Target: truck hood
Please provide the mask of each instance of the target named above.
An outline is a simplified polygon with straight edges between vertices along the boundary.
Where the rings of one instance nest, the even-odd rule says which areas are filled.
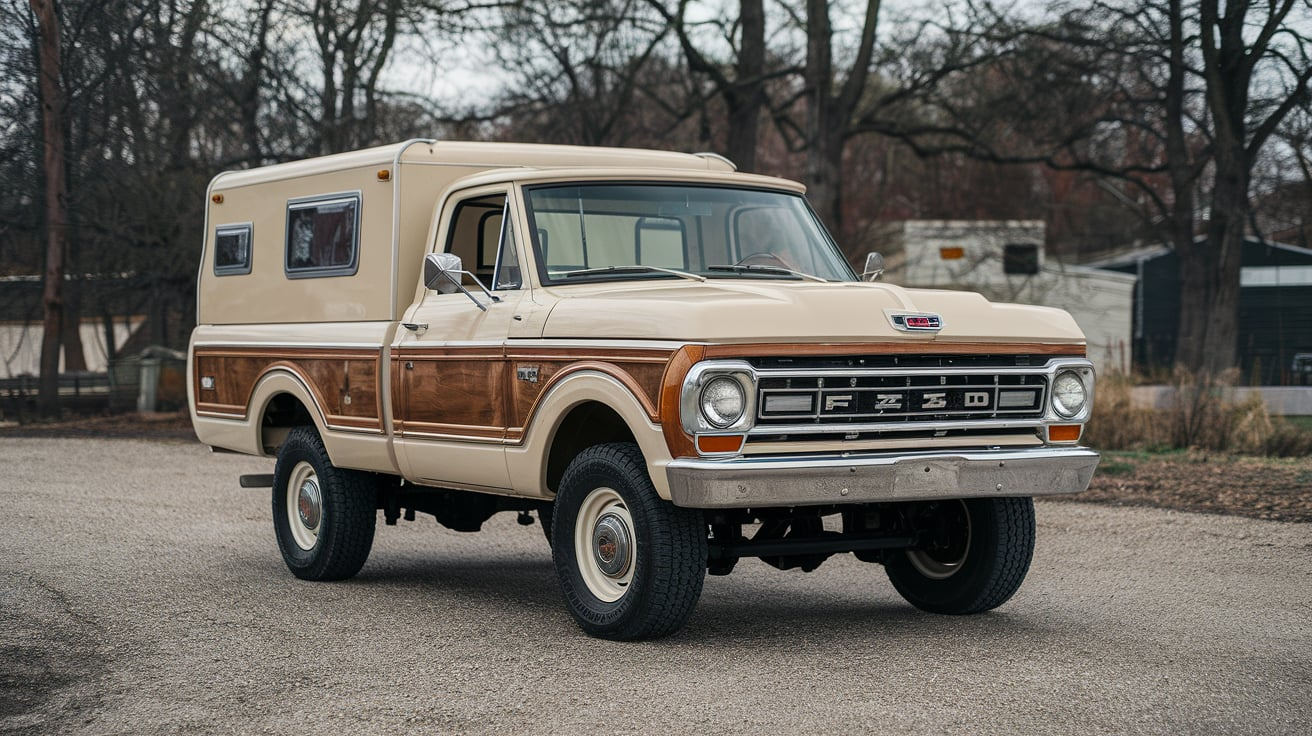
[[[841,283],[733,281],[723,280],[580,285],[546,290],[560,300],[552,307],[541,336],[548,338],[644,339],[723,343],[762,342],[855,342],[897,340],[924,342],[1084,343],[1084,334],[1065,310],[1025,305],[991,303],[978,294],[958,291],[907,289],[890,284],[858,282]],[[940,316],[944,327],[937,333],[908,333],[893,328],[890,312],[934,313]]]

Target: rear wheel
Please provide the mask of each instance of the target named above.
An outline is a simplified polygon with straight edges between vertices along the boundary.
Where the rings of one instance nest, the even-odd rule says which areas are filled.
[[[894,587],[908,602],[926,611],[944,614],[973,614],[993,609],[1007,601],[1021,585],[1028,570],[1034,548],[1035,530],[1033,503],[1031,498],[998,498],[942,501],[920,505],[913,512],[917,526],[928,530],[925,543],[920,547],[887,553],[884,562],[887,574]]]
[[[272,508],[276,539],[285,562],[295,577],[318,581],[341,580],[355,575],[365,563],[371,550],[376,520],[376,482],[372,474],[333,467],[317,431],[310,427],[298,427],[291,432],[280,449],[275,469]]]
[[[707,555],[707,528],[700,512],[676,507],[658,496],[648,476],[645,462],[636,444],[605,444],[588,448],[572,461],[563,477],[551,516],[553,558],[567,606],[580,627],[591,636],[619,640],[651,639],[669,635],[682,627],[694,609],[704,581]]]

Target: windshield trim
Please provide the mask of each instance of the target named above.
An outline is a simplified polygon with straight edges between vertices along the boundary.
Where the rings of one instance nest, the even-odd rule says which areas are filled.
[[[771,193],[794,198],[798,201],[834,257],[833,266],[838,269],[840,278],[825,281],[829,283],[843,283],[860,281],[851,265],[803,193],[791,188],[765,186],[755,183],[736,184],[724,182],[710,182],[693,179],[685,180],[626,178],[616,179],[554,180],[554,181],[520,185],[523,195],[521,199],[529,226],[527,240],[541,286],[551,287],[577,284],[619,281],[643,281],[681,278],[670,273],[655,270],[650,272],[619,270],[553,278],[548,270],[541,250],[531,196],[533,190],[555,188],[621,186],[685,187]],[[718,271],[712,273],[688,272],[709,279],[788,281],[808,281],[804,277],[764,269],[754,272]]]

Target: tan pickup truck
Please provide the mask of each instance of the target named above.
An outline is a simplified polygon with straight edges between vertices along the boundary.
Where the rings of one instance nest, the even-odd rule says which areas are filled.
[[[835,553],[882,565],[899,594],[924,611],[961,615],[993,609],[1014,594],[1027,572],[1035,537],[1032,496],[1084,491],[1099,457],[1078,443],[1091,408],[1094,377],[1082,334],[1067,312],[990,302],[972,293],[910,290],[878,282],[877,256],[860,276],[845,261],[793,181],[739,173],[723,157],[638,150],[418,140],[378,148],[218,175],[210,185],[196,327],[189,352],[189,399],[196,434],[215,449],[277,457],[272,476],[242,476],[243,486],[272,487],[273,527],[285,562],[296,577],[321,581],[351,577],[366,563],[380,509],[387,524],[429,513],[448,528],[473,532],[498,511],[516,511],[524,524],[538,518],[547,534],[567,608],[587,634],[614,639],[654,638],[679,630],[695,608],[706,574],[727,574],[744,556],[810,572]]]

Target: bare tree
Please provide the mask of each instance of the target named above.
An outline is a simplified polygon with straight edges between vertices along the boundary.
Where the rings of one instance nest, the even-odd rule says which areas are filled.
[[[500,32],[504,35],[495,52],[502,65],[515,76],[501,103],[501,113],[550,142],[591,145],[623,145],[639,138],[652,139],[644,113],[654,112],[676,125],[687,113],[666,104],[661,89],[669,79],[672,67],[658,54],[668,32],[668,25],[642,10],[646,5],[640,0],[568,0],[550,5],[522,2],[505,9]]]
[[[1312,12],[1312,3],[1289,0],[1272,0],[1260,3],[1231,0],[1221,9],[1217,0],[1200,1],[1199,34],[1207,104],[1212,120],[1212,155],[1213,176],[1205,238],[1180,251],[1182,297],[1180,335],[1176,361],[1188,367],[1217,373],[1236,364],[1238,326],[1239,282],[1245,227],[1249,220],[1251,175],[1260,153],[1288,115],[1312,95],[1312,36],[1307,35],[1312,13],[1302,17],[1299,24],[1287,23],[1294,8]]]
[[[43,166],[46,184],[46,228],[47,234],[43,297],[44,317],[40,383],[38,405],[42,416],[53,416],[59,413],[58,385],[60,349],[62,342],[63,299],[62,292],[65,273],[65,242],[67,222],[67,192],[65,182],[65,142],[64,133],[66,101],[61,76],[61,28],[54,0],[29,0],[39,31],[39,67],[44,155]]]
[[[757,169],[756,158],[759,143],[761,117],[769,105],[766,91],[767,73],[766,19],[763,0],[739,0],[738,15],[727,24],[722,38],[735,53],[733,63],[719,61],[698,46],[686,15],[690,0],[679,0],[672,9],[662,0],[648,0],[650,4],[668,23],[676,36],[691,73],[708,76],[716,95],[723,99],[727,112],[725,127],[727,131],[726,154],[742,171],[753,171]]]
[[[312,28],[323,75],[320,93],[320,110],[317,132],[319,153],[342,151],[375,142],[381,75],[389,60],[402,24],[409,20],[408,8],[403,0],[316,0],[307,16]]]
[[[1249,220],[1251,172],[1281,122],[1307,99],[1312,76],[1309,1],[1229,2],[1221,13],[1216,0],[1128,2],[1095,3],[1036,24],[1008,17],[985,4],[948,35],[972,40],[962,46],[975,61],[956,65],[965,73],[946,77],[914,98],[918,114],[880,122],[879,130],[903,139],[924,155],[954,151],[1002,163],[1041,163],[1054,168],[1089,172],[1107,182],[1174,247],[1179,257],[1182,301],[1176,361],[1191,370],[1217,373],[1235,364],[1240,266],[1245,223]],[[1207,211],[1203,238],[1197,238],[1200,198]],[[1304,19],[1291,23],[1296,10]]]

